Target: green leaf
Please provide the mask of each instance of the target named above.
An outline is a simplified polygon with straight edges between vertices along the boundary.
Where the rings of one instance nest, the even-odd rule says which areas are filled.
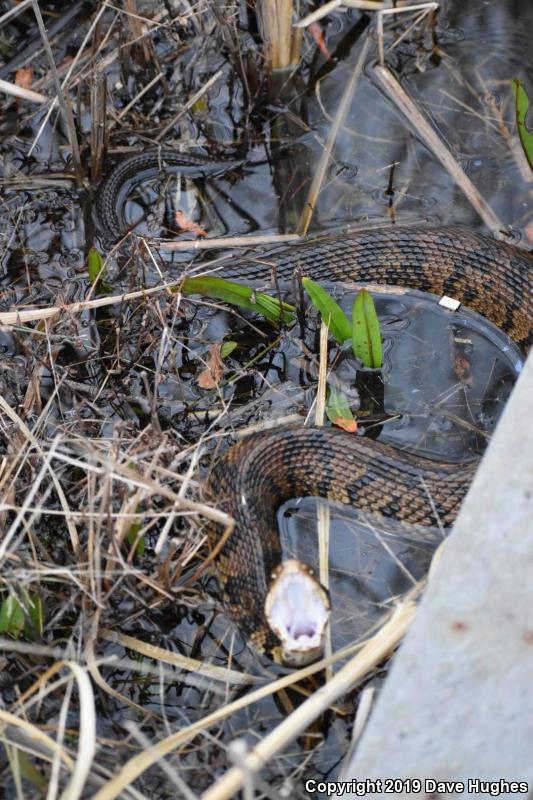
[[[138,538],[138,534],[143,524],[139,521],[132,524],[129,529],[126,539],[128,544],[130,548],[137,542],[136,547],[136,555],[143,556],[145,552],[145,541],[144,537]],[[137,509],[138,513],[140,510],[138,507]]]
[[[87,261],[87,270],[89,280],[99,295],[112,293],[111,287],[104,281],[107,274],[107,268],[104,266],[105,262],[103,257],[95,247],[91,247],[88,254]]]
[[[184,295],[199,294],[215,299],[219,299],[229,303],[263,315],[267,319],[273,322],[291,322],[293,315],[294,307],[288,303],[282,302],[277,299],[239,283],[212,276],[186,278],[174,291],[181,291]]]
[[[103,280],[105,276],[104,261],[103,257],[95,247],[91,247],[88,254],[87,261],[87,269],[89,281],[93,285],[99,280]]]
[[[0,607],[0,633],[5,633],[17,639],[24,627],[24,612],[18,600],[14,595],[10,594],[3,601]]]
[[[352,322],[353,326],[352,345],[355,356],[361,360],[366,368],[380,368],[382,364],[382,353],[380,327],[372,297],[367,290],[361,289],[355,298],[352,311]]]
[[[221,358],[223,359],[229,356],[234,350],[238,346],[237,342],[233,341],[226,341],[221,345],[220,354]]]
[[[512,86],[515,98],[515,109],[517,126],[521,144],[531,169],[533,170],[533,133],[529,131],[526,125],[526,120],[530,104],[527,93],[522,84],[518,79],[512,79]]]
[[[313,304],[320,313],[323,321],[339,344],[341,344],[352,336],[352,330],[348,319],[346,315],[335,300],[316,282],[308,278],[303,278],[302,283]]]
[[[334,424],[348,431],[353,432],[357,431],[357,423],[350,408],[346,395],[342,392],[331,388],[329,391],[326,406],[326,413],[330,421]]]
[[[26,623],[25,628],[25,632],[30,638],[32,634],[37,633],[41,638],[43,634],[45,614],[44,606],[41,597],[37,594],[25,595],[26,607],[32,624]]]
[[[47,780],[38,770],[30,760],[26,753],[20,750],[16,750],[14,753],[16,758],[17,758],[21,776],[39,790],[44,795],[46,793],[47,785]]]
[[[193,105],[191,109],[193,113],[207,113],[208,109],[208,105],[204,97],[197,100]]]

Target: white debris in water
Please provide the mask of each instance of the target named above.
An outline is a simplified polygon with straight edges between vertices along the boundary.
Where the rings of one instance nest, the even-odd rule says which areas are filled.
[[[455,299],[445,295],[443,295],[439,301],[439,305],[451,311],[457,311],[461,305],[461,302]]]

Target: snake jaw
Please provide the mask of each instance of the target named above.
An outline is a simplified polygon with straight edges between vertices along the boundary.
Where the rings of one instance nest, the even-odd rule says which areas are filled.
[[[270,627],[281,642],[282,662],[289,666],[302,666],[317,659],[322,654],[325,631],[329,619],[330,605],[329,595],[315,577],[311,568],[299,561],[290,559],[279,565],[273,573],[272,580],[265,602],[265,616]]]

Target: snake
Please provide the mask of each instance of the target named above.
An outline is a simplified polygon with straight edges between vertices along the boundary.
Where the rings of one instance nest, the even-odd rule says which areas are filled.
[[[354,435],[332,427],[309,427],[294,424],[251,434],[231,446],[215,462],[204,484],[204,498],[234,522],[225,531],[219,523],[208,523],[208,537],[225,607],[246,642],[256,651],[289,666],[301,665],[320,656],[329,612],[329,598],[310,567],[293,559],[283,561],[275,513],[286,500],[306,496],[317,496],[357,508],[361,513],[416,526],[452,527],[477,468],[477,459],[462,465],[444,463],[403,451],[385,443]],[[269,278],[274,270],[278,281],[289,279],[297,272],[317,280],[407,287],[441,297],[446,294],[480,314],[510,336],[526,354],[533,340],[532,285],[533,252],[460,226],[415,227],[391,225],[387,227],[317,235],[254,257],[233,260],[223,275],[250,284]],[[133,161],[106,179],[98,212],[109,231],[120,237],[126,229],[122,214],[125,182],[131,179]],[[203,165],[184,164],[198,171]]]
[[[123,159],[100,183],[96,192],[94,208],[99,231],[108,240],[116,241],[127,234],[129,227],[125,217],[125,206],[128,197],[137,186],[160,175],[175,175],[191,179],[200,179],[224,175],[248,163],[242,158],[220,160],[200,152],[181,152],[167,148],[161,148],[137,153]]]

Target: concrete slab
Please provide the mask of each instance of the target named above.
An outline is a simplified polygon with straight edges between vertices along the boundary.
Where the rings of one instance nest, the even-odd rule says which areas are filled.
[[[419,778],[421,786],[375,786],[365,794],[347,793],[343,797],[489,797],[533,796],[533,353],[524,367],[490,443],[409,634],[396,657],[388,679],[346,774],[346,780]],[[426,784],[425,780],[461,782],[454,789]],[[497,781],[523,782],[526,786],[510,787]],[[468,783],[475,781],[494,782],[494,786]]]

